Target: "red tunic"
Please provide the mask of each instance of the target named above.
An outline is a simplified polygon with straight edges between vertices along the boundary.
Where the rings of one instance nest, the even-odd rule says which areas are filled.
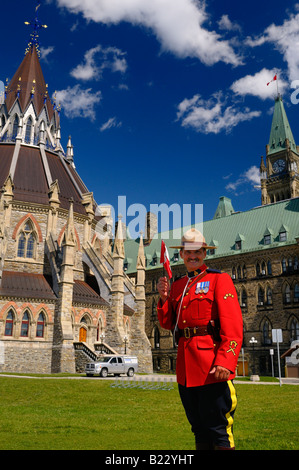
[[[180,337],[178,347],[176,371],[178,383],[189,387],[198,386],[219,382],[210,371],[214,365],[222,366],[231,371],[228,381],[234,378],[239,354],[242,345],[243,331],[242,315],[235,288],[230,276],[226,273],[214,272],[207,269],[206,274],[197,276],[190,279],[186,276],[176,281],[172,284],[169,297],[163,305],[160,298],[158,305],[158,316],[161,327],[173,331],[179,314],[178,328],[183,329],[187,327],[191,327],[207,325],[210,320],[220,319],[220,341],[216,341],[211,335],[196,336],[190,338]],[[182,297],[186,284],[192,285],[190,290]],[[204,264],[202,271],[207,268]],[[183,302],[180,307],[181,297]]]

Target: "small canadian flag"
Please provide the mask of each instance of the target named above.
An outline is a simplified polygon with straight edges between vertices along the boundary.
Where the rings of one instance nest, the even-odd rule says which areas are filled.
[[[271,81],[267,83],[267,86],[274,81],[278,80],[277,79],[277,75],[275,75]]]
[[[161,244],[161,248],[160,263],[162,263],[164,267],[165,268],[169,278],[170,280],[172,277],[172,272],[171,270],[169,256],[167,248],[164,241],[162,240]]]

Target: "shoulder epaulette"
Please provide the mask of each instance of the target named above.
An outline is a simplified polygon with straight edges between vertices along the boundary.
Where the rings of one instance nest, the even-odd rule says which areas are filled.
[[[208,273],[221,273],[219,274],[223,273],[223,271],[215,269],[211,269],[209,268],[205,271]]]

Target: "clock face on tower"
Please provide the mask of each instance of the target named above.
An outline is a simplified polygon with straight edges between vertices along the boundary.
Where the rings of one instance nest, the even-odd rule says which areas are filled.
[[[282,172],[285,168],[286,167],[286,163],[285,160],[281,159],[280,159],[276,161],[275,162],[273,165],[273,171],[274,173],[278,173]]]

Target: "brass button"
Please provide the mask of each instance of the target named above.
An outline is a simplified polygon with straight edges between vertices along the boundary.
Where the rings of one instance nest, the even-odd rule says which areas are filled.
[[[186,320],[183,320],[184,325],[186,322]]]

